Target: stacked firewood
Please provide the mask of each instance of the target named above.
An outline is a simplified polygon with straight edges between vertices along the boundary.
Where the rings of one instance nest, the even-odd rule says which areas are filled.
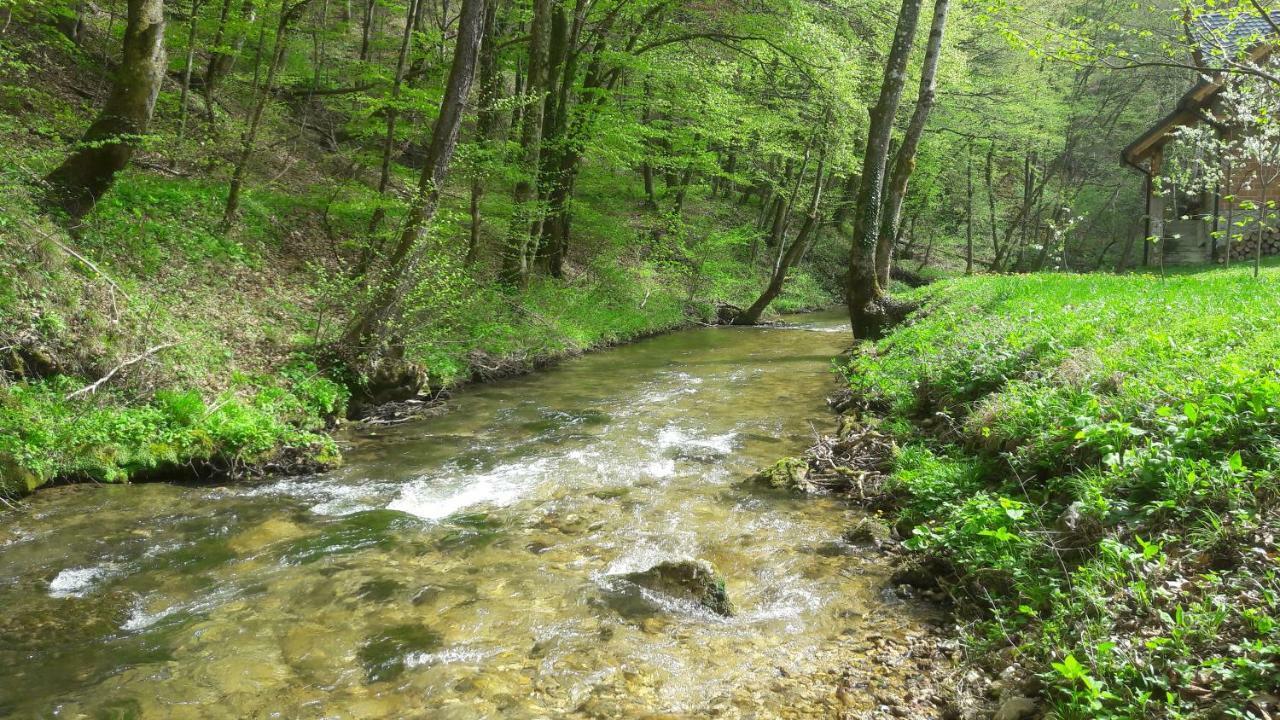
[[[1231,244],[1230,258],[1232,262],[1244,261],[1255,257],[1257,242],[1256,233]],[[1262,255],[1267,256],[1280,255],[1280,231],[1267,230],[1262,239]],[[1220,251],[1217,258],[1218,264],[1226,264],[1226,254]]]

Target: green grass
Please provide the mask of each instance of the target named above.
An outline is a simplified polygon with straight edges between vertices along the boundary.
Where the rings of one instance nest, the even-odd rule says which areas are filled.
[[[156,471],[179,477],[184,466],[199,471],[202,462],[221,472],[260,466],[292,455],[307,466],[327,466],[338,462],[337,447],[324,432],[324,418],[342,410],[346,390],[330,382],[298,374],[296,382],[276,385],[276,378],[249,379],[207,402],[198,391],[157,390],[145,403],[127,394],[109,392],[89,400],[66,399],[78,388],[72,379],[61,375],[47,381],[13,384],[0,394],[0,494],[13,495],[29,492],[54,479],[121,482]]]
[[[1280,269],[1268,268],[1256,281],[1246,269],[1189,273],[1171,277],[1039,275],[956,279],[914,293],[927,304],[920,318],[854,358],[847,369],[850,385],[867,406],[888,418],[904,444],[888,486],[906,523],[916,527],[911,549],[947,560],[955,571],[951,588],[965,608],[981,610],[967,640],[978,654],[1015,659],[1038,674],[1052,708],[1062,718],[1241,717],[1250,698],[1275,689],[1280,670],[1280,581],[1276,574],[1280,452]]]

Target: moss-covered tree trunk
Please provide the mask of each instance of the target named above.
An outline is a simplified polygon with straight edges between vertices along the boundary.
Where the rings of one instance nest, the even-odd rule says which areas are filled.
[[[47,176],[49,202],[65,211],[72,223],[78,223],[110,187],[117,173],[127,166],[149,125],[166,68],[164,41],[164,0],[129,0],[122,61],[109,96],[99,116],[86,132],[75,151],[56,169]]]
[[[938,68],[949,7],[949,0],[935,0],[932,23],[921,73],[919,92],[915,108],[895,159],[886,190],[885,206],[876,257],[878,281],[882,288],[888,288],[895,241],[899,235],[901,214],[909,181],[915,169],[917,150],[936,98]]]
[[[878,100],[872,110],[856,211],[847,284],[847,300],[853,334],[858,339],[878,337],[886,325],[885,291],[878,278],[876,260],[883,209],[883,196],[893,123],[901,96],[920,12],[922,0],[903,0]]]

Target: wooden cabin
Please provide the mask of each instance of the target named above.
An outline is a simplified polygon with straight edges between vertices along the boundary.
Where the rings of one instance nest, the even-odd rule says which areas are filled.
[[[1165,164],[1166,149],[1179,127],[1209,124],[1222,138],[1232,131],[1214,119],[1221,95],[1235,76],[1226,72],[1205,75],[1179,99],[1175,109],[1122,151],[1123,162],[1145,175],[1147,238],[1160,238],[1156,244],[1144,243],[1143,264],[1184,265],[1227,261],[1228,251],[1232,260],[1254,257],[1256,245],[1256,209],[1261,203],[1263,186],[1258,180],[1261,167],[1236,164],[1231,169],[1231,188],[1219,186],[1215,192],[1186,194],[1171,183],[1154,183],[1153,178],[1160,177]],[[1224,14],[1210,13],[1188,22],[1188,36],[1196,39],[1194,57],[1197,67],[1208,67],[1225,52],[1241,54],[1259,66],[1271,60],[1277,45],[1276,25],[1280,23],[1280,11],[1269,20],[1259,14],[1228,19]],[[1253,223],[1254,229],[1236,227],[1236,233],[1246,235],[1228,250],[1224,235],[1228,227],[1228,219]],[[1280,232],[1268,229],[1263,233],[1263,255],[1280,254]],[[1267,199],[1280,201],[1280,182],[1272,182],[1265,188]],[[1266,168],[1268,176],[1274,174],[1275,168]]]

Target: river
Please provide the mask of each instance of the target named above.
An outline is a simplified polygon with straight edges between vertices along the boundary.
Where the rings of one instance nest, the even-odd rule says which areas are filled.
[[[324,475],[219,485],[68,486],[41,491],[0,518],[0,716],[21,717],[196,718],[506,718],[687,716],[774,717],[821,714],[832,689],[808,683],[833,643],[911,632],[920,621],[915,610],[884,590],[885,561],[837,541],[860,514],[835,497],[791,497],[744,486],[743,478],[780,456],[797,453],[834,424],[823,399],[835,388],[830,359],[848,343],[846,319],[834,312],[789,317],[788,328],[695,328],[576,358],[546,372],[468,389],[455,397],[447,414],[394,427],[348,431],[345,467]],[[726,619],[674,601],[641,612],[615,603],[620,575],[671,559],[706,559],[722,573],[738,613]]]

